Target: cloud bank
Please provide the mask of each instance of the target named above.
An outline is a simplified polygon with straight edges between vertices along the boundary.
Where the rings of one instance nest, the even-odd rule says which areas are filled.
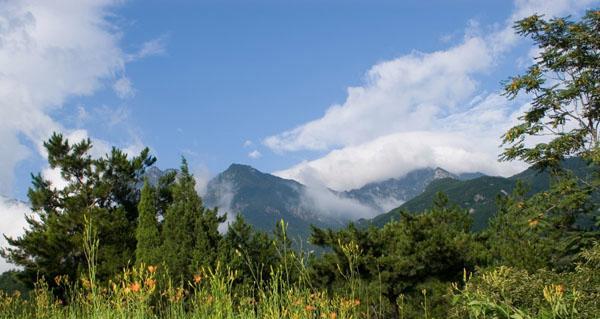
[[[0,117],[2,121],[0,128],[0,194],[12,195],[16,168],[20,162],[34,155],[46,156],[42,143],[54,132],[62,132],[73,142],[90,137],[94,143],[93,155],[101,155],[109,151],[112,143],[90,136],[87,130],[80,127],[90,117],[84,106],[79,106],[74,118],[78,123],[78,128],[74,129],[53,118],[50,114],[59,109],[73,97],[92,95],[99,90],[112,88],[120,98],[131,98],[135,92],[132,82],[125,74],[125,64],[144,57],[164,53],[164,37],[149,41],[141,46],[140,51],[129,55],[120,48],[121,32],[111,21],[112,11],[123,0],[94,0],[90,1],[60,0],[53,1],[39,0],[23,0],[19,1],[1,1],[0,8]],[[2,216],[2,226],[1,233],[16,234],[22,230],[24,205],[11,205],[2,202],[0,209]],[[46,168],[41,173],[57,187],[63,186],[64,182],[57,171]],[[138,153],[142,148],[142,142],[134,137],[122,147],[129,154]],[[106,119],[108,127],[117,123]]]
[[[0,224],[0,234],[4,234],[9,237],[15,237],[21,234],[27,225],[25,218],[25,214],[29,214],[30,210],[27,204],[19,201],[10,200],[0,195],[0,220],[3,220]],[[0,273],[15,268],[15,266],[9,263],[2,258],[0,258]],[[7,246],[7,242],[3,235],[0,238],[0,248],[3,248]]]
[[[501,27],[491,26],[484,30],[474,22],[469,25],[461,42],[445,50],[428,53],[415,52],[375,65],[365,73],[365,85],[349,88],[345,102],[328,108],[322,117],[264,139],[263,143],[276,153],[303,151],[329,151],[324,157],[305,162],[273,174],[305,183],[316,180],[329,187],[339,190],[345,190],[390,177],[398,177],[417,168],[438,166],[457,173],[475,171],[496,175],[510,175],[524,168],[522,163],[498,163],[500,136],[510,127],[527,104],[526,100],[508,101],[497,92],[485,92],[480,85],[477,78],[493,71],[497,61],[517,45],[518,39],[512,28],[514,21],[534,13],[552,16],[576,13],[595,1],[565,1],[517,0],[512,14]]]

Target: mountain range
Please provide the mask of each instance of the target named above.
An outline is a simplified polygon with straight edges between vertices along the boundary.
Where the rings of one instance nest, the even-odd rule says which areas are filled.
[[[502,177],[482,176],[467,180],[463,180],[451,178],[444,178],[433,181],[427,186],[423,192],[396,208],[369,220],[361,220],[359,224],[371,224],[381,227],[391,220],[399,218],[402,211],[415,213],[420,212],[431,207],[435,195],[439,192],[445,193],[450,201],[469,211],[473,219],[473,230],[477,231],[486,227],[489,220],[497,210],[496,199],[499,194],[508,194],[512,192],[519,180],[525,184],[529,195],[548,189],[550,185],[550,174],[546,171],[540,171],[531,167],[522,172],[507,178]],[[592,171],[584,160],[577,158],[569,158],[562,163],[562,167],[572,172],[577,176],[588,181],[591,176]]]
[[[326,228],[337,228],[364,217],[373,217],[396,207],[422,193],[432,181],[446,179],[466,180],[483,175],[479,172],[466,175],[455,175],[441,168],[426,168],[415,170],[402,177],[392,178],[378,182],[370,183],[360,188],[341,192],[318,186],[306,186],[296,181],[282,178],[266,173],[261,172],[250,166],[233,163],[229,168],[209,181],[206,192],[203,197],[204,203],[210,207],[219,207],[221,211],[227,212],[230,217],[236,214],[242,214],[246,220],[257,228],[266,231],[271,231],[279,220],[284,219],[288,224],[288,232],[293,237],[307,238],[310,233],[310,225]]]
[[[462,174],[454,174],[441,168],[423,168],[412,171],[405,175],[367,184],[357,189],[345,191],[336,191],[324,187],[304,185],[298,182],[262,172],[248,165],[232,164],[230,167],[210,180],[202,197],[205,207],[216,207],[231,220],[236,214],[240,214],[251,224],[258,229],[271,232],[282,218],[288,225],[288,235],[292,238],[308,238],[312,225],[323,228],[340,228],[352,221],[364,226],[369,225],[382,226],[391,220],[399,218],[401,210],[416,213],[429,208],[436,193],[441,192],[445,193],[451,202],[469,210],[474,220],[473,230],[482,230],[496,210],[496,197],[500,194],[507,194],[513,191],[518,180],[524,181],[530,188],[531,194],[547,189],[550,182],[549,174],[531,168],[508,178],[488,176],[478,172]],[[575,158],[565,161],[563,166],[582,178],[589,175],[591,171],[583,160]],[[174,169],[161,170],[156,167],[150,167],[145,174],[151,184],[157,184],[160,177]]]
[[[262,172],[248,165],[232,164],[230,167],[210,180],[202,197],[204,204],[209,207],[218,207],[221,213],[227,213],[229,219],[238,214],[242,214],[246,221],[258,229],[270,232],[282,218],[288,225],[288,232],[291,237],[307,238],[310,233],[310,225],[325,228],[336,228],[341,227],[352,221],[375,216],[396,207],[422,193],[432,181],[449,178],[454,179],[467,179],[482,175],[480,172],[467,175],[455,175],[441,168],[429,168],[417,169],[403,176],[367,184],[360,188],[341,192],[318,186],[307,186],[293,180],[281,178],[277,176]],[[154,166],[147,170],[146,175],[151,184],[156,184],[159,178],[169,170],[162,171]]]

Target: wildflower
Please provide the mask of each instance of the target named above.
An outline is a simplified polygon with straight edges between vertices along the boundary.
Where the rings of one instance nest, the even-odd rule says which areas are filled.
[[[537,219],[530,219],[528,223],[530,227],[534,227],[538,225],[539,224],[539,220]]]
[[[198,284],[199,283],[201,282],[202,278],[203,277],[199,274],[195,274],[197,275],[194,275],[194,283]]]
[[[329,316],[330,319],[337,319],[337,313],[335,312],[331,312]]]
[[[307,305],[306,307],[305,305],[305,310],[308,311],[312,311],[316,310],[316,307],[315,307],[311,305]]]
[[[83,287],[86,288],[90,288],[91,286],[91,282],[87,279],[83,278],[81,279]]]
[[[157,268],[157,266],[150,265],[147,267],[149,272],[152,274],[154,274],[156,272]]]
[[[153,278],[149,278],[145,280],[145,286],[149,287],[150,289],[154,289],[156,285],[156,280],[152,279]]]
[[[357,306],[361,304],[359,303],[361,303],[359,299],[355,299],[354,301],[354,305]]]
[[[555,289],[557,293],[562,295],[565,291],[565,286],[561,284],[557,285]]]
[[[135,293],[135,292],[139,292],[141,288],[141,285],[137,282],[135,282],[131,284],[129,288],[131,289],[131,291]]]

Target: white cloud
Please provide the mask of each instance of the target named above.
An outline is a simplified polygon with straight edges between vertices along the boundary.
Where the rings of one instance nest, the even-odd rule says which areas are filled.
[[[500,137],[522,111],[522,105],[527,101],[509,102],[496,92],[484,92],[479,86],[478,77],[494,70],[496,60],[515,46],[518,40],[512,27],[514,21],[536,12],[552,16],[574,13],[588,5],[594,1],[568,1],[516,0],[514,11],[502,26],[484,32],[478,23],[469,21],[463,42],[447,49],[430,53],[414,52],[373,66],[367,73],[364,86],[349,88],[346,100],[343,104],[330,106],[323,116],[295,128],[266,138],[263,143],[277,153],[305,150],[329,151],[325,156],[311,161],[305,161],[291,168],[275,173],[280,176],[305,182],[315,180],[335,189],[342,190],[358,187],[370,182],[392,177],[399,177],[413,169],[429,166],[439,166],[454,172],[479,171],[495,175],[509,175],[524,167],[522,163],[498,163]]]
[[[294,129],[265,139],[265,144],[276,151],[323,150],[338,146],[354,145],[365,142],[383,135],[401,131],[423,130],[431,126],[432,121],[449,110],[458,109],[463,101],[472,95],[477,88],[477,83],[472,77],[473,73],[487,70],[492,62],[491,55],[484,41],[479,38],[466,39],[463,43],[448,50],[425,54],[416,52],[396,59],[375,65],[367,72],[365,85],[361,87],[352,87],[348,89],[348,96],[344,104],[331,106],[322,118],[309,122]]]
[[[139,51],[133,54],[128,55],[127,58],[128,61],[132,61],[146,57],[150,56],[163,55],[166,51],[165,47],[166,47],[165,43],[167,37],[163,35],[157,38],[148,41],[144,43]]]
[[[11,151],[1,153],[0,160],[3,164],[0,174],[3,194],[9,192],[16,164],[26,156],[31,154],[17,137],[24,138],[34,143],[40,152],[42,142],[54,131],[63,131],[63,127],[48,115],[50,111],[61,106],[67,97],[75,95],[89,95],[102,86],[101,79],[109,77],[123,68],[123,54],[117,45],[119,36],[109,31],[105,20],[106,8],[111,5],[112,1],[85,2],[81,1],[12,1],[3,3],[0,9],[0,112],[3,122],[0,132],[0,145],[8,145]]]
[[[245,148],[253,146],[254,144],[251,140],[247,140],[243,143],[243,147],[245,147]]]
[[[135,94],[135,90],[132,85],[132,83],[127,77],[123,76],[116,80],[113,85],[113,89],[119,98],[124,99],[133,97]]]
[[[346,190],[360,187],[368,182],[383,180],[392,177],[400,177],[415,169],[430,167],[440,167],[456,173],[480,171],[492,175],[517,172],[524,167],[516,163],[497,164],[495,155],[487,149],[481,149],[482,142],[495,145],[494,140],[489,138],[483,138],[474,144],[471,137],[462,133],[415,131],[413,132],[402,132],[386,135],[365,143],[332,151],[323,157],[309,162],[303,162],[287,170],[275,172],[274,175],[297,180],[303,183],[312,184],[315,180],[320,181],[329,187],[338,190]]]
[[[209,169],[204,165],[196,165],[193,169],[193,173],[195,180],[196,184],[195,188],[197,193],[201,196],[205,196],[207,188],[208,183],[210,180],[212,176]]]
[[[235,195],[235,190],[234,186],[231,182],[223,181],[217,184],[218,185],[216,189],[214,189],[215,194],[215,198],[217,198],[218,202],[213,204],[219,208],[219,215],[226,215],[226,220],[224,223],[220,224],[218,228],[220,233],[224,233],[228,230],[228,225],[235,220],[235,215],[241,212],[237,211],[233,211],[232,205],[233,199]]]
[[[248,157],[252,158],[253,159],[257,159],[261,157],[262,156],[261,152],[257,150],[253,150],[252,152],[248,153]]]
[[[125,65],[130,57],[119,47],[120,31],[108,21],[112,9],[122,0],[73,1],[65,0],[50,1],[36,0],[19,1],[3,1],[0,7],[0,81],[0,117],[4,120],[0,130],[0,193],[10,193],[14,178],[14,170],[18,163],[34,153],[27,146],[30,142],[41,156],[45,156],[42,143],[55,131],[74,133],[49,115],[63,104],[69,97],[90,95],[105,87],[106,82],[115,80],[116,76],[121,75],[115,84],[115,89],[123,98],[133,93],[130,81],[124,74]],[[138,54],[139,57],[160,52],[161,39],[144,45]],[[86,121],[88,114],[82,106],[78,111],[78,125]],[[106,142],[94,140],[97,149],[102,149]],[[137,147],[134,140],[131,149]]]
[[[315,185],[314,184],[306,188],[301,195],[302,199],[300,201],[308,211],[318,212],[320,217],[327,217],[337,221],[344,220],[356,220],[360,218],[371,218],[381,212],[362,204],[354,199],[341,197],[335,194],[323,186]]]
[[[27,224],[25,220],[25,215],[30,213],[30,209],[24,202],[12,201],[0,195],[0,220],[3,220],[0,224],[0,248],[6,248],[8,244],[3,235],[10,237],[16,237],[22,234],[23,231]],[[9,263],[1,257],[0,260],[0,273],[11,269],[15,269],[16,266]]]

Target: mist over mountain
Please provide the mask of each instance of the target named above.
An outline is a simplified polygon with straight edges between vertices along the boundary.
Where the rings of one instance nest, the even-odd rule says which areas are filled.
[[[270,232],[275,228],[279,220],[283,219],[288,225],[288,230],[292,237],[307,238],[310,233],[310,225],[326,228],[337,228],[345,225],[349,222],[361,219],[371,218],[398,206],[423,192],[429,183],[435,180],[446,178],[459,179],[460,177],[441,168],[427,168],[415,170],[402,177],[394,177],[378,182],[374,182],[357,189],[340,192],[323,187],[305,185],[293,180],[281,178],[258,170],[248,165],[232,164],[230,167],[210,180],[202,197],[205,205],[212,208],[217,206],[221,214],[227,214],[229,221],[237,214],[241,214],[249,223],[262,230]],[[159,178],[169,170],[162,171],[155,166],[146,171],[146,176],[151,184],[156,184]]]
[[[360,188],[339,193],[341,197],[352,198],[381,212],[388,211],[399,206],[405,202],[420,194],[424,191],[426,186],[434,180],[444,178],[457,178],[459,177],[441,168],[425,168],[412,171],[400,178],[391,178],[380,182],[370,183]]]

